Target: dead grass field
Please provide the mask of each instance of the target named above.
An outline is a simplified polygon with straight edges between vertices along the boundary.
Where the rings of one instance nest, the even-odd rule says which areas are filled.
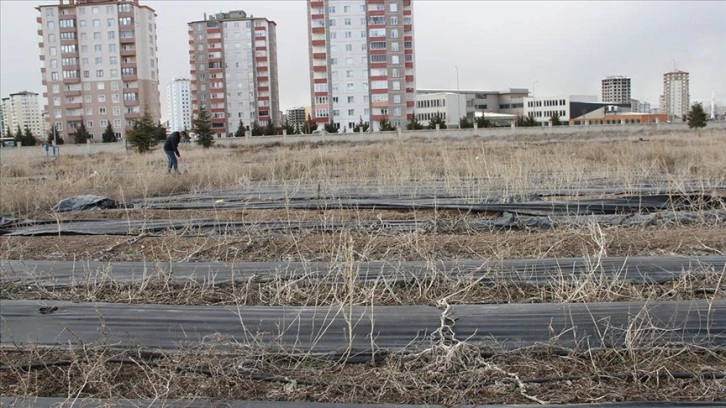
[[[179,176],[166,174],[163,153],[64,157],[55,163],[44,159],[2,162],[0,216],[55,221],[87,219],[137,220],[207,218],[223,221],[295,221],[434,220],[452,228],[409,232],[365,231],[271,233],[251,230],[241,234],[210,234],[172,231],[154,235],[0,236],[0,260],[195,262],[323,261],[344,264],[354,261],[418,261],[619,256],[726,255],[726,234],[722,225],[699,224],[662,227],[588,227],[480,232],[466,229],[467,221],[498,216],[447,210],[369,210],[229,209],[171,210],[132,208],[71,213],[52,212],[57,201],[74,195],[93,194],[123,202],[177,194],[199,194],[212,190],[257,191],[270,185],[292,192],[313,186],[377,186],[386,191],[421,186],[435,186],[444,195],[476,183],[482,189],[469,199],[474,200],[496,191],[507,197],[563,188],[582,189],[604,185],[628,191],[652,183],[676,194],[696,187],[703,193],[723,196],[726,179],[726,130],[705,130],[698,133],[638,136],[617,134],[539,140],[529,137],[492,141],[483,138],[371,143],[342,143],[208,149],[182,147]],[[557,350],[534,348],[503,352],[471,346],[465,339],[433,340],[415,349],[386,352],[377,360],[355,362],[287,353],[258,344],[229,344],[226,339],[209,339],[207,349],[185,347],[166,353],[145,350],[119,350],[106,343],[59,349],[4,344],[0,351],[0,395],[13,396],[180,399],[196,397],[255,400],[421,404],[576,403],[640,400],[661,401],[725,401],[726,392],[726,350],[693,346]],[[572,283],[557,281],[538,286],[506,281],[480,286],[470,277],[429,276],[409,284],[391,284],[383,291],[378,283],[286,282],[280,279],[258,279],[247,285],[209,285],[152,280],[140,285],[114,282],[95,287],[52,288],[1,282],[0,299],[183,305],[319,305],[343,301],[359,305],[437,305],[443,300],[452,304],[602,302],[702,299],[726,300],[726,271],[712,271],[705,275],[688,275],[667,284],[638,284],[604,279]]]

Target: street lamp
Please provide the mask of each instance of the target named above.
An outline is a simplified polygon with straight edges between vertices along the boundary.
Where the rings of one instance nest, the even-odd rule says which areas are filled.
[[[461,128],[461,105],[460,98],[459,77],[459,70],[457,65],[455,65],[456,73],[457,95],[457,115],[458,127]]]

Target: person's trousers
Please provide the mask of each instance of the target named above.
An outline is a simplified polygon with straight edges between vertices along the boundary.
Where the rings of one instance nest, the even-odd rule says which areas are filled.
[[[169,173],[173,168],[174,171],[178,171],[178,164],[176,156],[174,151],[166,150],[165,150],[168,160],[168,169]]]

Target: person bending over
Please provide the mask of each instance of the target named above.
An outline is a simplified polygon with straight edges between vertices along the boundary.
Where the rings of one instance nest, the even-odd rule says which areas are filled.
[[[178,146],[181,140],[181,136],[179,132],[175,130],[166,140],[164,146],[164,150],[167,156],[168,160],[168,173],[170,173],[173,169],[175,173],[179,173],[178,168],[178,163],[177,159],[180,155],[178,148]]]

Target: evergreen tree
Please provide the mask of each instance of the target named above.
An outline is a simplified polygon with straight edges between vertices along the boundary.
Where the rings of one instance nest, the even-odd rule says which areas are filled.
[[[686,116],[689,129],[697,128],[696,129],[705,127],[707,124],[706,122],[707,116],[703,108],[702,104],[699,102],[692,105],[691,109]]]
[[[80,125],[75,131],[74,134],[74,143],[77,144],[82,144],[86,143],[91,136],[87,129],[83,120],[81,120]]]
[[[477,127],[480,128],[485,128],[492,127],[492,122],[483,115],[481,116],[476,118]]]
[[[116,142],[117,140],[115,133],[110,122],[109,122],[102,135],[102,141],[103,143],[107,143]]]
[[[240,120],[238,126],[238,127],[234,134],[234,137],[244,137],[245,135],[245,129],[244,124],[242,120]]]
[[[336,124],[331,121],[331,122],[325,124],[324,126],[324,130],[329,133],[337,133],[338,131]]]
[[[312,118],[310,114],[308,114],[305,122],[302,127],[302,133],[307,134],[312,134],[313,130],[317,130],[318,126],[317,124]]]
[[[17,125],[15,134],[13,135],[16,145],[22,145],[23,139],[23,133],[19,125]]]
[[[47,142],[51,144],[53,144],[55,138],[55,143],[58,145],[64,144],[64,140],[57,131],[57,130],[54,124],[48,132],[47,137]]]
[[[382,119],[379,123],[379,130],[382,131],[394,131],[398,128],[394,125],[386,118],[384,119]]]
[[[164,141],[167,137],[167,130],[165,126],[160,123],[162,122],[158,122],[154,127],[153,130],[154,138],[158,141],[156,142]]]
[[[201,106],[197,118],[193,120],[193,131],[197,138],[196,143],[206,148],[211,147],[214,143],[214,133],[212,129],[211,117],[204,106]]]
[[[5,133],[5,137],[13,137],[13,134],[9,126],[7,126],[6,129]]]
[[[289,135],[297,133],[295,127],[292,126],[287,119],[286,119],[282,127],[287,133]]]
[[[274,135],[276,134],[276,130],[274,125],[272,121],[268,119],[267,123],[263,130],[265,136],[266,135]]]
[[[359,123],[355,126],[354,131],[355,132],[360,132],[358,133],[367,132],[369,129],[369,123],[363,121],[362,116],[360,116]]]
[[[473,128],[474,126],[473,122],[468,119],[468,117],[462,117],[460,120],[459,124],[459,128],[463,129],[466,128]]]
[[[156,135],[157,130],[154,124],[149,110],[145,109],[144,113],[139,120],[135,120],[131,128],[126,130],[126,138],[130,146],[132,146],[137,152],[142,153],[149,152],[155,147],[158,142]]]
[[[532,114],[526,116],[518,116],[516,119],[515,123],[516,127],[530,127],[539,126],[539,124],[536,120]]]
[[[443,117],[439,112],[438,112],[433,115],[433,116],[429,121],[429,129],[436,129],[436,125],[438,124],[440,129],[447,129],[446,122],[446,121]]]
[[[252,125],[251,132],[251,136],[261,136],[264,134],[264,130],[259,124],[256,120],[254,120]]]
[[[33,146],[37,144],[37,141],[35,137],[29,127],[25,126],[25,131],[22,138],[22,145],[25,146]]]
[[[424,127],[418,120],[415,114],[413,114],[413,115],[407,124],[406,127],[407,130],[420,130],[424,128]]]
[[[561,124],[561,122],[559,116],[555,111],[550,118],[550,123],[551,121],[552,126],[560,126]]]

